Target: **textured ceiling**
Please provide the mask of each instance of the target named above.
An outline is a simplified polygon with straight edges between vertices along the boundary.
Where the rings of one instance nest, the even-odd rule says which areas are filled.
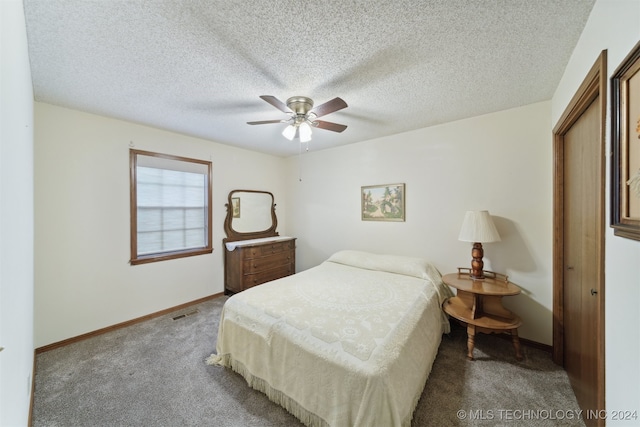
[[[297,155],[300,143],[287,141],[281,134],[285,124],[250,126],[245,122],[286,118],[285,114],[260,99],[259,95],[273,95],[283,101],[296,94],[311,97],[317,106],[339,95],[350,107],[322,118],[349,126],[342,134],[316,128],[308,149],[316,151],[551,99],[595,0],[378,0],[370,1],[326,0],[322,1],[288,0],[237,1],[233,0],[171,1],[149,0],[24,0],[35,100],[143,124],[280,156]]]

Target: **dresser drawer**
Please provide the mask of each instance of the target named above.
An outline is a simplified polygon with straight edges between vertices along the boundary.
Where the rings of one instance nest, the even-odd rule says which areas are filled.
[[[285,242],[274,242],[262,245],[249,248],[247,256],[250,257],[258,257],[281,252],[289,250],[293,248],[294,243],[290,241]]]
[[[243,290],[263,283],[290,275],[294,274],[294,267],[291,265],[286,265],[275,268],[263,271],[253,274],[249,274],[245,275],[242,279],[243,285]]]
[[[292,261],[292,252],[288,249],[286,252],[282,251],[281,252],[265,256],[247,259],[243,260],[243,268],[244,274],[248,274],[276,267],[278,266],[290,264]]]

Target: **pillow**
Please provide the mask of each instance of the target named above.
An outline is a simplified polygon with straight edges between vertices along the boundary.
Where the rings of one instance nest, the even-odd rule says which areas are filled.
[[[423,259],[403,256],[387,255],[382,255],[353,250],[343,250],[332,255],[327,261],[375,271],[382,271],[415,277],[422,279],[427,279],[436,283],[441,280],[441,276],[437,269],[430,263]]]

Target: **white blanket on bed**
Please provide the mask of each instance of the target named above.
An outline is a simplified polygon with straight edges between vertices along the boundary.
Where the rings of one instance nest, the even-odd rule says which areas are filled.
[[[216,348],[217,354],[211,356],[206,362],[229,367],[242,374],[251,386],[263,392],[308,425],[353,426],[409,426],[437,351],[442,333],[447,331],[448,323],[441,310],[442,301],[451,294],[435,268],[421,259],[368,254],[354,251],[341,251],[317,267],[248,290],[230,297],[223,309]]]

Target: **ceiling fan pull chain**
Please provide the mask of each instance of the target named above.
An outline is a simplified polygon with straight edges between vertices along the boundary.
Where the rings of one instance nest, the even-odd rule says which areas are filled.
[[[299,147],[299,157],[298,161],[299,177],[299,182],[302,182],[301,171],[302,170],[301,165],[302,144],[300,142]]]

